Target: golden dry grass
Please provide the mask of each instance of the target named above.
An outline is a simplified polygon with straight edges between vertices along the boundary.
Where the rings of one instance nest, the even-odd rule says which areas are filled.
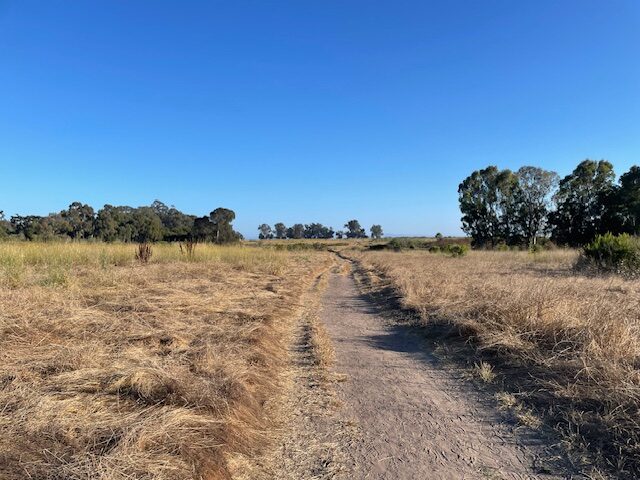
[[[509,370],[522,397],[550,419],[574,444],[579,443],[596,453],[602,462],[623,475],[637,474],[640,466],[640,425],[637,420],[640,410],[640,282],[614,276],[600,277],[581,274],[573,269],[578,252],[561,250],[539,253],[474,251],[462,259],[424,252],[364,252],[351,254],[363,266],[389,282],[405,306],[417,311],[426,324],[447,323],[454,326],[493,362],[502,362],[503,374]]]
[[[0,243],[0,479],[230,479],[229,459],[236,455],[254,455],[267,445],[274,420],[265,413],[270,400],[280,393],[280,377],[285,367],[287,346],[302,293],[318,271],[328,262],[328,254],[312,252],[289,253],[242,247],[198,246],[192,260],[181,255],[177,245],[155,245],[149,265],[135,263],[133,245]]]

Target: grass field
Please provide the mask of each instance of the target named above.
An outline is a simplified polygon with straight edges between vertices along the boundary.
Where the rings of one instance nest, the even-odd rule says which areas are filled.
[[[319,274],[335,264],[330,249],[356,261],[356,269],[374,290],[399,297],[403,306],[415,312],[425,328],[432,326],[441,357],[465,364],[496,391],[499,402],[522,423],[534,428],[546,422],[560,431],[574,462],[594,462],[625,477],[640,472],[640,427],[637,422],[640,403],[640,282],[616,276],[591,275],[576,269],[577,250],[529,252],[472,251],[461,257],[421,250],[368,250],[368,240],[253,242],[227,247],[199,244],[192,253],[176,244],[155,244],[148,264],[135,259],[135,245],[91,243],[0,243],[0,479],[139,479],[232,478],[235,466],[243,465],[245,479],[250,460],[268,449],[280,420],[271,405],[282,395],[289,346],[302,298]],[[331,345],[311,344],[312,348],[331,350]]]
[[[270,429],[277,420],[266,413],[270,401],[276,396],[285,364],[287,343],[303,290],[328,263],[327,252],[284,252],[267,249],[199,245],[190,257],[176,245],[154,245],[150,262],[143,265],[134,259],[135,245],[0,243],[0,479],[141,479],[230,478],[233,457],[257,455],[269,442]]]
[[[573,269],[579,252],[568,250],[556,250],[541,253],[473,251],[461,259],[425,252],[368,252],[351,254],[380,286],[390,285],[405,306],[417,312],[425,325],[448,324],[477,348],[478,356],[478,373],[488,381],[512,383],[501,397],[506,403],[525,405],[561,430],[569,448],[585,446],[613,469],[624,474],[637,474],[640,463],[640,427],[637,422],[640,403],[640,376],[637,369],[640,364],[640,283],[615,276],[589,276]],[[526,409],[520,411],[523,420],[535,425],[536,421]]]

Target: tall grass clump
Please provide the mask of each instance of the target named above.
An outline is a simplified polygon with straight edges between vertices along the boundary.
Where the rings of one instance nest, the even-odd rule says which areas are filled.
[[[138,244],[136,252],[135,257],[139,262],[144,264],[148,263],[151,258],[153,253],[153,250],[150,243],[145,242]]]

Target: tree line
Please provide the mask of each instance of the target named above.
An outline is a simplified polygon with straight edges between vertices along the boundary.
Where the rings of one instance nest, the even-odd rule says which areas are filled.
[[[106,205],[96,212],[91,206],[80,202],[74,202],[65,210],[45,216],[27,215],[14,215],[8,221],[0,210],[0,237],[29,240],[80,239],[94,239],[110,242],[118,241],[125,242],[183,241],[187,240],[229,243],[242,239],[242,235],[234,230],[232,224],[235,217],[233,210],[221,207],[214,210],[207,216],[199,217],[184,213],[157,200],[149,206],[135,207]]]
[[[260,240],[273,239],[329,239],[336,238],[340,239],[345,238],[368,238],[365,229],[360,225],[359,221],[354,219],[347,222],[344,226],[344,230],[334,231],[333,227],[327,227],[319,223],[302,224],[298,223],[288,227],[282,222],[274,224],[273,228],[268,224],[264,223],[258,226],[259,236]],[[381,225],[371,225],[370,230],[371,238],[376,239],[382,238],[383,232]]]
[[[570,174],[561,179],[557,173],[532,166],[525,166],[514,172],[508,169],[499,170],[495,165],[476,171],[463,180],[458,189],[463,231],[472,237],[473,245],[479,247],[494,247],[501,244],[535,246],[539,238],[549,238],[556,244],[576,247],[584,245],[600,234],[611,233],[616,234],[625,233],[640,235],[640,167],[634,165],[615,182],[616,177],[612,164],[605,160],[596,161],[587,159],[579,164]]]

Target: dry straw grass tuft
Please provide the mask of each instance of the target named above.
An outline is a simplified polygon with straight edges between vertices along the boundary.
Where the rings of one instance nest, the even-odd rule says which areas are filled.
[[[227,479],[231,476],[229,459],[236,455],[253,455],[269,443],[270,428],[277,419],[268,417],[266,406],[280,391],[280,376],[286,364],[286,343],[303,292],[328,254],[312,252],[298,254],[250,248],[201,245],[186,258],[176,245],[156,245],[149,263],[141,266],[134,259],[135,245],[74,244],[68,245],[0,244],[0,479],[82,479]]]
[[[522,393],[525,402],[542,412],[570,438],[572,446],[580,445],[589,449],[603,462],[624,475],[640,473],[640,427],[637,422],[640,404],[640,282],[613,276],[587,276],[573,269],[578,254],[574,251],[554,251],[532,254],[525,252],[488,252],[476,251],[463,258],[450,258],[425,252],[370,252],[353,254],[365,268],[370,268],[388,280],[401,298],[405,306],[417,311],[426,324],[450,323],[479,349],[479,359],[488,358],[497,369],[490,372],[479,363],[478,375],[488,379],[499,372]]]

